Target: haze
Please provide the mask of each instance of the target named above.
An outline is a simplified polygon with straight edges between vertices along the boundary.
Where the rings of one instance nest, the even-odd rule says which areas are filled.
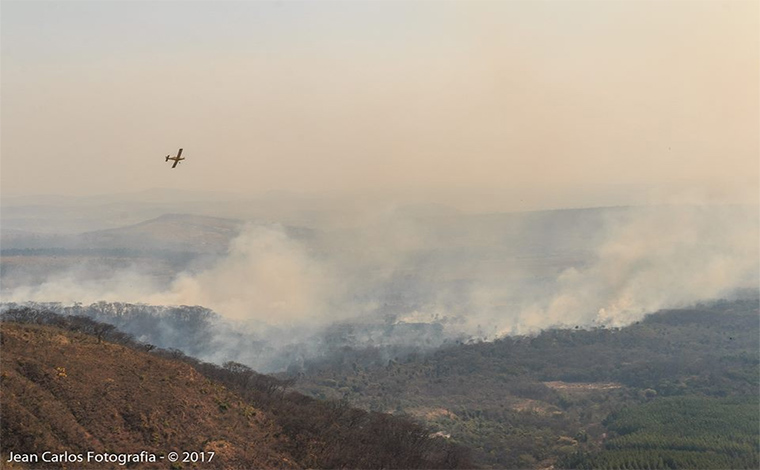
[[[137,191],[155,187],[255,194],[272,190],[351,194],[404,194],[461,205],[467,199],[470,208],[520,209],[641,203],[697,194],[722,202],[757,202],[759,168],[758,5],[757,1],[659,2],[36,2],[4,1],[2,7],[2,195],[54,194],[75,195]],[[162,157],[184,146],[187,161],[171,172]]]

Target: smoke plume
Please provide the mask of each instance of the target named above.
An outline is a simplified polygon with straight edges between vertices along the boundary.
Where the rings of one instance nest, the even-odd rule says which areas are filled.
[[[247,226],[232,240],[226,254],[200,268],[184,270],[168,282],[155,278],[136,265],[96,279],[88,278],[81,268],[38,284],[16,288],[5,296],[8,301],[95,302],[99,300],[167,305],[201,305],[252,331],[273,326],[283,331],[297,327],[304,337],[335,322],[387,324],[439,323],[449,337],[465,334],[488,338],[502,335],[532,333],[548,327],[623,326],[659,309],[684,306],[701,301],[732,295],[738,288],[758,292],[758,215],[756,207],[695,205],[484,215],[447,214],[429,217],[388,212],[376,218],[365,218],[351,226],[323,230],[315,240],[296,239],[280,226]]]

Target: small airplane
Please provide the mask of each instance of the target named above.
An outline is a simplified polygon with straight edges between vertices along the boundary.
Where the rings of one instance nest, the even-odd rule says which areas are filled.
[[[168,162],[169,160],[173,160],[174,162],[173,166],[170,168],[175,168],[180,162],[181,161],[186,159],[181,157],[181,155],[183,150],[181,147],[178,152],[177,156],[172,157],[169,155],[166,156],[166,160],[164,161]]]

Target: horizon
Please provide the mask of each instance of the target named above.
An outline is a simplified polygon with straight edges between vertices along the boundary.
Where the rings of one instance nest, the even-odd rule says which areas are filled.
[[[703,193],[677,195],[665,197],[634,197],[608,201],[570,203],[562,205],[523,204],[516,208],[499,202],[489,205],[477,206],[465,204],[453,191],[446,197],[441,197],[442,193],[394,194],[376,192],[369,195],[358,192],[340,192],[330,191],[318,192],[279,190],[271,190],[254,193],[227,191],[161,187],[151,187],[132,191],[99,193],[82,195],[49,193],[29,194],[11,194],[0,197],[0,208],[55,205],[60,206],[84,204],[90,205],[122,203],[141,203],[174,204],[197,202],[216,204],[256,201],[287,202],[308,206],[309,202],[338,204],[352,198],[364,197],[354,208],[379,206],[390,208],[427,207],[438,207],[450,209],[462,214],[514,213],[614,208],[619,207],[641,208],[663,206],[683,207],[704,205],[713,206],[759,206],[760,201],[707,196]],[[166,212],[192,215],[192,211],[184,212]]]

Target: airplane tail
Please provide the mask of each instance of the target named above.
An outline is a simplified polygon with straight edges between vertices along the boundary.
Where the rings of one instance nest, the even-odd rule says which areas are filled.
[[[170,155],[168,155],[167,154],[166,159],[165,161],[168,162]]]

